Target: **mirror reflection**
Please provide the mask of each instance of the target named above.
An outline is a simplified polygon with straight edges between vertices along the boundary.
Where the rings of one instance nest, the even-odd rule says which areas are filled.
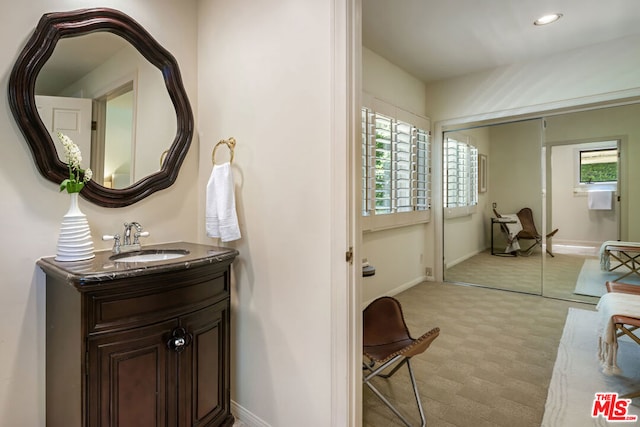
[[[540,155],[542,136],[542,125],[539,119],[446,132],[444,136],[445,144],[452,139],[468,147],[471,156],[465,162],[448,151],[444,152],[445,187],[450,186],[454,192],[466,191],[470,193],[468,207],[464,209],[444,207],[444,277],[446,281],[473,284],[540,295],[542,291],[542,247],[536,244],[534,229],[542,231],[541,167]],[[451,181],[452,169],[460,176],[465,176],[469,184]],[[487,182],[482,192],[475,182]],[[498,215],[510,222],[495,222]],[[473,200],[472,194],[477,194],[477,200]],[[483,158],[482,162],[477,161],[478,157]]]
[[[51,135],[60,159],[64,159],[62,148],[55,134],[59,131],[69,136],[80,148],[85,158],[89,158],[95,181],[104,187],[119,189],[129,187],[141,179],[160,170],[162,153],[170,147],[177,130],[176,113],[165,85],[161,71],[147,60],[123,38],[109,32],[97,32],[59,40],[52,55],[47,61],[38,75],[35,86],[35,97],[39,115]]]
[[[604,271],[599,268],[603,242],[620,240],[635,242],[640,240],[640,226],[634,219],[640,209],[634,201],[635,170],[631,167],[640,155],[640,125],[636,119],[640,113],[640,103],[551,116],[541,119],[445,132],[445,138],[468,141],[487,157],[487,192],[479,192],[476,209],[467,215],[457,215],[445,209],[444,234],[445,280],[544,295],[550,297],[595,303],[605,291],[604,283],[626,272]],[[541,237],[541,245],[526,253],[530,240],[520,242],[521,251],[514,257],[508,249],[508,232],[505,224],[496,222],[496,213],[509,218],[524,207],[531,207],[534,225]],[[640,276],[631,273],[624,281],[640,284]],[[546,235],[557,229],[556,233],[547,240]]]

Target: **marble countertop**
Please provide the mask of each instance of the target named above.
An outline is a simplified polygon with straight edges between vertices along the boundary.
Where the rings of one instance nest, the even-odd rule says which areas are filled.
[[[95,251],[95,258],[83,261],[63,262],[56,261],[54,257],[40,258],[36,264],[41,267],[46,274],[61,277],[74,286],[94,285],[118,279],[180,270],[218,263],[231,263],[239,253],[236,249],[184,242],[173,242],[160,244],[142,246],[142,251],[153,250],[182,249],[190,252],[182,257],[167,260],[139,262],[119,262],[110,258],[115,254],[110,250]]]

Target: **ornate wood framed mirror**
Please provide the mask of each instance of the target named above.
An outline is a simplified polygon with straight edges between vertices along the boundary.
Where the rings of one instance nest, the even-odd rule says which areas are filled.
[[[113,188],[99,177],[95,177],[86,184],[80,194],[86,199],[100,206],[116,208],[131,205],[155,192],[168,187],[175,182],[181,165],[188,151],[193,136],[194,126],[193,114],[182,81],[177,60],[164,48],[137,22],[122,12],[106,8],[95,8],[63,12],[48,13],[42,16],[33,34],[18,57],[10,75],[8,89],[9,104],[15,119],[31,150],[38,170],[47,179],[58,184],[68,177],[68,167],[61,159],[52,136],[53,129],[50,123],[45,124],[36,101],[36,86],[41,72],[61,41],[108,33],[127,42],[135,49],[136,53],[157,69],[159,80],[164,81],[165,89],[151,91],[169,99],[175,112],[175,136],[167,134],[167,143],[157,149],[152,158],[157,169],[147,175],[133,178],[119,188]],[[155,142],[139,138],[135,142],[140,148]],[[85,159],[94,159],[94,152],[89,155],[83,152]],[[141,127],[133,133],[144,136]],[[156,117],[156,123],[161,123],[164,119]],[[95,148],[95,135],[90,145]],[[137,106],[146,105],[138,100]],[[143,115],[145,111],[138,111],[138,115]]]

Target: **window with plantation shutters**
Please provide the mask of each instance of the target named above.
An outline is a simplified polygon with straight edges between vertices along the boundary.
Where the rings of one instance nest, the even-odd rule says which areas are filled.
[[[428,220],[429,201],[429,131],[390,114],[365,107],[362,111],[362,213],[365,218],[390,216],[381,220],[371,220],[375,225],[369,228],[381,228],[401,225]],[[411,118],[409,113],[404,112],[407,118]],[[386,108],[392,112],[394,108]]]
[[[469,212],[467,208],[476,206],[478,202],[478,149],[461,138],[455,138],[448,136],[444,138],[443,147],[443,195],[444,207],[450,213],[465,214]]]

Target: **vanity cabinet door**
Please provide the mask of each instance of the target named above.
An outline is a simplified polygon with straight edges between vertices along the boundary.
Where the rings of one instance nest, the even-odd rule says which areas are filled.
[[[175,319],[170,321],[108,334],[88,338],[88,388],[89,426],[112,427],[143,427],[176,426],[177,413],[175,395],[175,373],[177,369],[177,354],[167,348],[167,342],[172,331],[179,325]]]
[[[229,324],[230,320],[229,303],[228,299],[180,318],[181,327],[190,332],[193,341],[179,356],[179,373],[178,381],[180,402],[179,406],[180,426],[229,426],[233,424],[233,418],[230,414],[229,343]]]

